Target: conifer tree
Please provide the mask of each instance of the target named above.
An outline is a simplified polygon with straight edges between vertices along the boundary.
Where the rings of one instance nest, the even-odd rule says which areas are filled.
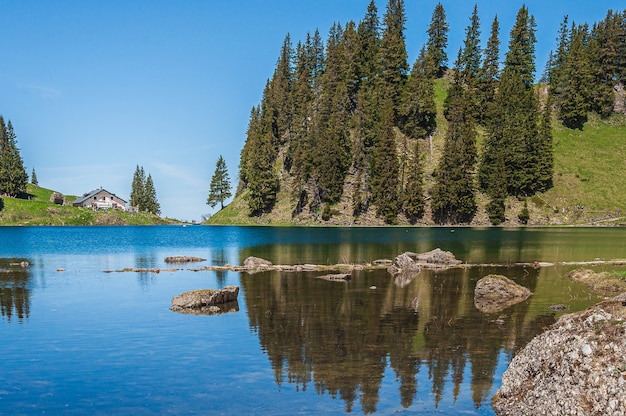
[[[434,63],[435,73],[434,75],[438,77],[442,76],[447,68],[447,59],[448,61],[446,50],[448,43],[448,35],[449,27],[446,18],[445,11],[441,3],[438,3],[433,11],[431,21],[427,31],[428,36],[427,45],[427,51]]]
[[[404,198],[403,211],[409,220],[413,224],[419,219],[423,217],[425,209],[423,171],[422,162],[420,156],[420,148],[419,141],[415,141],[413,153],[413,158],[409,166],[406,184],[404,191]]]
[[[314,163],[319,194],[323,202],[337,202],[342,196],[344,179],[351,161],[349,131],[350,99],[348,93],[345,66],[345,51],[343,43],[343,30],[339,24],[335,24],[331,30],[327,43],[325,71],[321,80],[321,93],[318,101],[319,111],[316,117],[316,126],[315,130],[318,135],[316,139],[317,145],[314,150]]]
[[[31,175],[31,184],[38,186],[38,179],[35,170],[35,168],[33,167]]]
[[[230,179],[228,173],[227,166],[221,154],[216,163],[215,171],[211,179],[209,195],[207,200],[207,204],[212,207],[215,207],[219,202],[222,210],[224,207],[224,201],[232,196],[231,191]]]
[[[536,189],[537,192],[545,192],[553,186],[554,160],[554,154],[552,130],[552,97],[548,94],[542,113],[538,133],[539,137],[538,160],[538,171]]]
[[[559,111],[559,115],[564,125],[570,128],[577,128],[581,130],[587,118],[587,114],[591,107],[590,102],[591,97],[590,88],[594,80],[591,71],[591,63],[588,56],[586,46],[588,39],[588,33],[586,25],[585,26],[573,27],[570,35],[571,42],[565,63],[560,73],[556,99],[556,104]]]
[[[433,133],[436,127],[436,107],[434,97],[434,83],[431,77],[432,73],[432,63],[424,47],[420,50],[420,54],[413,66],[411,73],[406,85],[403,102],[403,106],[400,113],[400,125],[402,132],[412,138],[419,139],[424,139]]]
[[[255,151],[250,155],[248,174],[248,186],[249,190],[248,203],[251,215],[259,215],[265,212],[270,212],[276,201],[279,185],[278,176],[274,168],[275,155],[270,134],[266,133],[253,140],[256,142]]]
[[[387,224],[394,224],[397,220],[397,214],[401,204],[399,193],[399,168],[396,147],[395,134],[393,120],[393,105],[390,97],[381,97],[380,115],[379,138],[376,143],[372,160],[371,175],[371,183],[372,199],[377,208],[377,214],[384,219]]]
[[[381,80],[383,84],[380,88],[391,98],[394,112],[394,120],[397,120],[400,112],[402,93],[407,76],[408,70],[407,56],[404,31],[406,19],[403,0],[388,0],[387,9],[383,19],[385,27],[381,42],[380,56],[381,64]]]
[[[473,118],[477,119],[479,115],[479,78],[481,70],[481,58],[480,37],[481,33],[477,5],[475,5],[470,20],[470,24],[465,30],[466,36],[464,40],[464,45],[456,65],[461,84],[463,85],[466,99],[470,100],[468,109],[471,113]]]
[[[145,204],[146,200],[145,195],[145,181],[146,181],[144,169],[137,164],[134,174],[131,186],[130,199],[130,205],[137,208],[140,211],[146,210]]]
[[[3,117],[0,115],[0,192],[12,197],[16,197],[25,192],[28,178],[17,144],[16,138],[11,121],[5,124]]]
[[[158,202],[156,191],[152,178],[149,173],[145,182],[144,192],[145,190],[145,211],[149,212],[155,215],[160,215],[160,205]]]
[[[484,125],[488,124],[493,112],[493,103],[499,78],[500,68],[500,52],[499,29],[499,22],[497,16],[493,20],[491,27],[490,34],[484,53],[482,65],[479,77],[477,96],[478,100],[478,121]]]
[[[475,146],[475,124],[468,103],[464,96],[462,85],[455,83],[451,86],[453,99],[449,106],[449,122],[448,129],[445,139],[443,153],[435,173],[436,182],[433,188],[431,208],[434,221],[439,224],[469,223],[474,216],[477,208],[475,197],[475,190],[473,174],[476,153]]]
[[[479,172],[479,182],[482,188],[486,190],[496,174],[494,167],[499,156],[504,158],[505,173],[508,195],[525,196],[533,195],[538,189],[538,179],[541,174],[538,151],[543,148],[538,132],[538,104],[533,87],[535,31],[535,21],[524,5],[518,12],[515,25],[511,31],[511,37],[503,71],[494,102],[494,113],[487,127],[488,134],[484,144],[483,156]]]

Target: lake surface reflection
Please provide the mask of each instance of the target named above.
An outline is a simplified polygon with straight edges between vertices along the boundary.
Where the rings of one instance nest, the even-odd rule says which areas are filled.
[[[561,302],[570,308],[564,313],[583,309],[599,300],[583,287],[563,278],[574,266],[559,265],[537,269],[512,266],[517,262],[560,262],[626,258],[625,230],[617,228],[532,228],[526,229],[376,228],[156,227],[0,227],[0,357],[0,413],[13,414],[165,414],[389,414],[393,413],[426,414],[493,414],[489,400],[499,386],[501,377],[514,353],[561,315],[547,307]],[[277,264],[324,264],[369,262],[409,251],[422,252],[439,247],[470,263],[505,263],[501,266],[422,272],[411,280],[396,281],[384,270],[354,272],[349,283],[332,282],[315,278],[324,273],[239,273],[189,270],[189,265],[176,272],[146,273],[103,273],[128,267],[166,267],[165,256],[190,255],[206,258],[205,264],[239,264],[249,255],[267,258]],[[169,311],[171,298],[185,290],[240,285],[239,311],[215,316],[184,315]],[[527,301],[495,314],[482,314],[473,305],[473,290],[478,279],[489,273],[504,274],[535,292]]]

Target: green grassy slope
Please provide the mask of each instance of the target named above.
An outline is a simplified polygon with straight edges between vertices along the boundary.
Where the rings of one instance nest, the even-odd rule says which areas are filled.
[[[528,201],[530,216],[529,224],[536,225],[568,224],[619,225],[626,224],[626,130],[626,116],[615,114],[605,120],[591,115],[583,130],[573,130],[563,127],[557,120],[553,120],[554,147],[555,153],[554,187],[545,193],[536,195]],[[332,208],[338,212],[329,222],[299,218],[293,219],[290,214],[295,202],[289,191],[288,186],[283,180],[276,206],[272,212],[261,217],[249,217],[245,192],[240,195],[229,205],[209,219],[209,224],[273,224],[277,225],[296,224],[351,224],[352,219],[349,213],[349,201],[343,201]],[[443,107],[448,80],[441,79],[436,81],[435,90],[438,113],[438,128],[431,141],[423,143],[426,189],[432,188],[432,172],[439,160],[447,126],[443,113]],[[522,209],[523,202],[514,198],[508,198],[505,226],[519,226],[518,215]],[[479,210],[471,225],[490,225],[484,208],[488,201],[485,195],[478,193]],[[383,223],[372,216],[361,219],[361,224],[378,225]],[[428,213],[420,225],[433,225]],[[478,149],[482,144],[482,136],[479,130]]]
[[[29,184],[26,189],[31,199],[22,199],[3,197],[4,208],[0,213],[0,225],[139,225],[162,224],[167,221],[148,213],[132,213],[112,210],[104,211],[95,211],[90,209],[56,205],[50,202],[50,197],[54,191]],[[74,200],[75,196],[66,196],[68,203]]]

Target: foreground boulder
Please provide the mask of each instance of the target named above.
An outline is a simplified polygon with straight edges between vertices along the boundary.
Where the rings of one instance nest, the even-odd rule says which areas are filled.
[[[624,415],[626,407],[626,308],[623,301],[616,299],[600,303],[584,311],[563,316],[547,331],[536,337],[515,356],[502,378],[502,385],[491,402],[496,415]]]
[[[227,286],[222,289],[214,290],[204,289],[185,292],[172,298],[172,305],[170,309],[174,311],[188,313],[218,313],[230,310],[234,307],[238,310],[237,298],[239,291],[239,286]]]
[[[500,275],[489,275],[484,277],[477,282],[474,294],[474,303],[476,308],[485,313],[494,313],[525,300],[533,293],[530,290],[516,283],[504,276]]]

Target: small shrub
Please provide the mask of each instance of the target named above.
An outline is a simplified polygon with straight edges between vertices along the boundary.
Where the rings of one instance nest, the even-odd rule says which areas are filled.
[[[328,221],[331,217],[332,214],[330,206],[327,202],[324,206],[322,214],[322,218],[324,221]]]

